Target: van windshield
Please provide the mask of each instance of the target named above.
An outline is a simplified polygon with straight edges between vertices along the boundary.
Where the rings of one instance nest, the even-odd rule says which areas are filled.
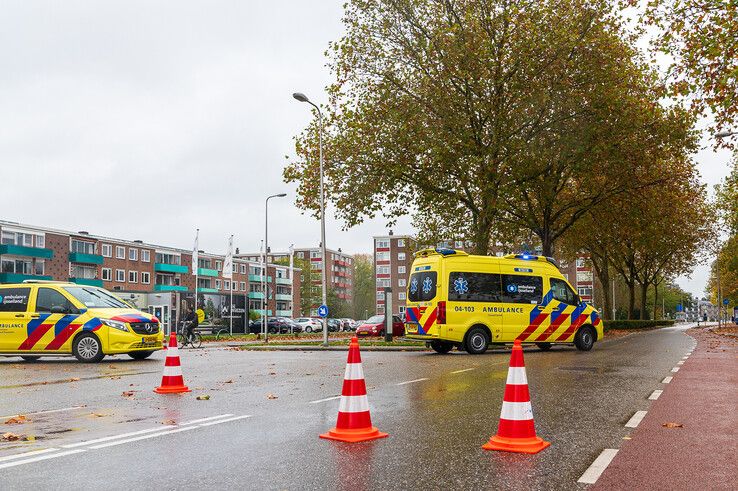
[[[91,287],[64,287],[64,289],[88,308],[132,308],[121,300],[104,290]]]
[[[433,271],[424,271],[413,273],[411,276],[409,286],[409,293],[408,297],[410,301],[416,302],[421,301],[430,301],[436,296],[437,272]]]

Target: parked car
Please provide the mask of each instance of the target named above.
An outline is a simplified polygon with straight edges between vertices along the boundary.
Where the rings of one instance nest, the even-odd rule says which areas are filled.
[[[356,333],[358,337],[379,336],[384,336],[385,332],[385,315],[376,315],[371,317],[356,329]],[[393,327],[393,336],[404,336],[405,330],[404,324],[399,315],[392,315]]]
[[[295,323],[290,319],[279,317],[268,317],[267,328],[269,334],[275,334],[279,333],[283,334],[292,333],[299,333],[303,331],[302,327],[299,324]],[[253,334],[258,334],[262,333],[262,326],[263,320],[261,319],[249,322],[249,332]]]
[[[341,322],[342,330],[347,332],[355,329],[354,325],[353,327],[354,320],[349,318],[340,318],[342,319],[337,319]]]
[[[303,317],[294,319],[294,322],[299,325],[300,325],[303,330],[308,333],[317,332],[322,332],[323,328],[322,321],[318,319],[306,317]]]
[[[342,326],[340,320],[338,319],[329,318],[327,321],[328,331],[331,332],[338,332],[340,331]]]

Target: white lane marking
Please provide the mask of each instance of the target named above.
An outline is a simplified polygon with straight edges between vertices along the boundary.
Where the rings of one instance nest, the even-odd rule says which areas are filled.
[[[474,368],[466,368],[468,369],[463,369],[450,372],[452,374],[456,374],[465,372],[470,371],[476,369]]]
[[[186,426],[194,424],[200,423],[217,419],[229,417],[233,416],[233,414],[228,413],[230,414],[224,414],[216,416],[203,418],[180,423],[179,426]]]
[[[430,380],[427,378],[419,378],[421,379],[417,379],[403,382],[395,384],[398,386],[400,386],[404,385],[418,382]]]
[[[32,412],[22,413],[25,415],[30,415],[47,414],[61,412],[74,410],[79,409],[83,409],[85,406],[74,406],[72,407],[57,409]],[[4,416],[0,416],[0,419],[6,419],[19,416],[21,414],[13,414],[15,415]]]
[[[681,365],[680,366],[684,364],[684,360],[681,360],[677,362],[677,365]]]
[[[36,462],[40,461],[64,456],[74,454],[85,452],[85,449],[78,449],[76,450],[71,450],[55,453],[43,455],[31,458],[13,461],[2,464],[0,464],[0,469],[2,469],[19,465]]]
[[[668,376],[664,378],[661,383],[666,384],[670,383],[673,378],[672,376]]]
[[[94,444],[122,438],[161,431],[165,431],[171,428],[173,426],[163,426],[155,428],[151,428],[143,430],[105,437],[91,440],[74,443],[61,446],[64,448],[73,448],[83,446],[92,445]]]
[[[600,455],[595,460],[579,479],[577,483],[593,484],[595,483],[616,455],[618,451],[617,449],[604,449]]]
[[[132,442],[156,437],[187,431],[196,429],[200,426],[188,426],[186,427],[178,428],[176,429],[139,436],[122,440],[117,440],[92,446],[89,448],[94,449],[98,449]]]
[[[644,411],[640,410],[635,413],[625,425],[625,427],[630,428],[636,428],[643,419],[647,413],[647,411]]]
[[[650,396],[647,398],[650,400],[657,400],[661,394],[662,394],[663,390],[654,390]]]
[[[252,416],[250,415],[241,415],[243,416],[238,416],[222,420],[213,421],[205,423],[198,425],[201,427],[205,427],[209,426],[228,422],[233,421],[249,418]]]
[[[315,404],[329,401],[339,399],[343,396],[339,395],[337,396],[335,396],[317,400],[312,401],[308,402],[311,404]]]
[[[672,371],[670,372],[675,373],[679,371],[679,367],[675,367],[670,370]]]
[[[687,360],[689,357],[689,355],[685,356],[681,359],[683,360]]]
[[[0,462],[12,460],[19,458],[30,457],[36,455],[47,453],[59,450],[58,448],[46,448],[48,449],[37,450],[8,456],[0,457]]]

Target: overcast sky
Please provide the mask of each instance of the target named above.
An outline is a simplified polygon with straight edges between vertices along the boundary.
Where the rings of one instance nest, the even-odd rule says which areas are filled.
[[[4,0],[0,24],[0,219],[189,248],[199,226],[201,249],[223,253],[230,233],[242,251],[258,251],[264,232],[264,197],[286,191],[288,198],[270,200],[270,244],[273,251],[290,246],[318,246],[319,223],[294,208],[294,187],[282,183],[283,156],[293,153],[292,137],[306,126],[311,116],[308,106],[292,99],[291,92],[302,91],[318,104],[326,101],[322,89],[330,80],[324,53],[330,41],[341,37],[342,0],[209,1],[60,1]],[[328,210],[327,245],[350,253],[371,252],[372,236],[387,232],[384,220],[378,219],[344,232]],[[703,179],[712,186],[727,174],[728,153],[705,150],[696,157]],[[707,268],[698,268],[692,280],[679,280],[686,289],[703,292]],[[412,233],[408,218],[395,227],[396,233]]]

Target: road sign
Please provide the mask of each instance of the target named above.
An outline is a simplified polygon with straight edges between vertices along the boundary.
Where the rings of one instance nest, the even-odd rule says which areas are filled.
[[[729,304],[729,300],[730,299],[727,298],[723,299],[723,303],[724,305],[728,305]]]
[[[328,307],[325,305],[321,305],[318,309],[318,314],[321,318],[325,318],[328,316],[329,310],[328,312]]]

